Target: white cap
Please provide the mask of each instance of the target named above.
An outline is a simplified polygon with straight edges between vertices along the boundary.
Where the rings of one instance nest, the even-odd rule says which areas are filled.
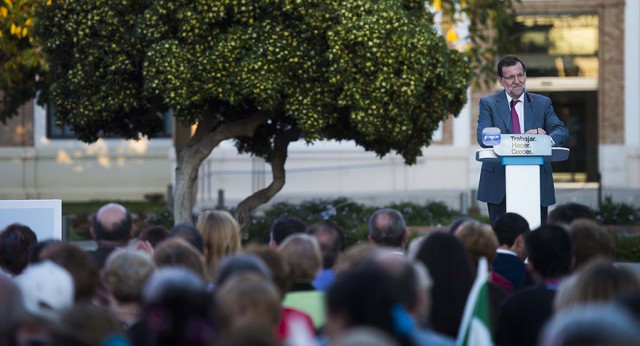
[[[50,321],[54,321],[58,319],[60,312],[71,307],[74,303],[74,283],[71,274],[64,268],[50,261],[45,261],[40,263],[30,265],[19,275],[14,278],[21,290],[25,309],[30,314]]]

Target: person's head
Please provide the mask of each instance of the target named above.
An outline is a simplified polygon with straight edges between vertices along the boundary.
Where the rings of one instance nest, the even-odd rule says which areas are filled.
[[[451,222],[447,231],[452,234],[456,234],[455,233],[459,227],[463,225],[463,224],[471,221],[475,221],[474,219],[464,216],[463,217],[459,217],[455,219]]]
[[[432,302],[430,316],[431,324],[434,330],[455,337],[457,334],[467,297],[472,285],[474,277],[474,270],[469,257],[462,243],[452,234],[445,232],[434,232],[425,238],[416,255],[416,259],[426,266],[433,280],[432,295]]]
[[[24,317],[25,312],[22,303],[22,296],[19,288],[13,280],[7,276],[0,275],[0,297],[0,311],[2,311],[2,318],[0,318],[0,346],[9,346],[11,338],[18,324]]]
[[[371,215],[368,222],[368,236],[370,241],[380,246],[397,247],[395,248],[403,247],[407,237],[406,230],[406,225],[402,214],[397,210],[386,208],[378,210]]]
[[[204,241],[202,236],[196,227],[192,223],[185,222],[174,226],[169,233],[169,238],[180,238],[185,240],[191,245],[201,254],[205,255]]]
[[[283,241],[279,247],[279,249],[289,266],[293,284],[300,283],[311,283],[315,278],[317,274],[322,268],[322,259],[319,246],[315,237],[305,234],[292,234]]]
[[[480,257],[486,257],[490,267],[496,255],[496,251],[498,247],[498,243],[497,238],[493,230],[489,225],[473,221],[462,224],[454,234],[461,241],[468,253],[474,267],[477,268]]]
[[[370,258],[363,265],[373,264],[386,271],[394,280],[395,285],[399,288],[402,303],[407,311],[421,324],[426,324],[430,305],[430,293],[432,282],[427,270],[421,262],[413,261],[398,252],[385,249],[377,249]]]
[[[540,333],[540,345],[551,346],[594,345],[621,346],[636,345],[640,339],[640,326],[632,314],[622,307],[615,304],[594,303],[570,308],[557,312],[548,322]]]
[[[21,275],[14,278],[21,291],[22,300],[25,310],[29,315],[44,321],[55,322],[59,319],[61,313],[65,310],[74,305],[74,283],[72,275],[64,268],[57,264],[46,259],[45,261],[28,266]]]
[[[497,237],[499,246],[515,252],[520,259],[524,260],[526,257],[526,248],[524,245],[524,238],[530,231],[530,227],[528,221],[520,215],[516,213],[509,212],[504,214],[499,215],[492,226],[493,229]]]
[[[357,244],[346,249],[344,253],[339,258],[338,262],[335,267],[336,274],[346,272],[360,265],[365,261],[370,259],[379,248],[375,244],[368,242],[362,242]]]
[[[98,242],[110,242],[122,244],[126,242],[134,236],[134,227],[131,215],[124,206],[116,203],[110,203],[101,207],[93,217],[90,232],[94,239]]]
[[[73,277],[75,289],[75,301],[89,301],[93,299],[99,287],[99,277],[98,268],[88,253],[77,245],[70,243],[61,242],[51,244],[43,250],[41,256],[43,260],[50,260],[66,269]]]
[[[401,344],[407,344],[412,327],[411,323],[401,323],[410,319],[402,303],[401,294],[398,286],[388,273],[375,265],[364,265],[338,275],[335,282],[328,289],[326,298],[327,308],[327,315],[326,336],[333,342],[337,342],[352,329],[360,327],[372,327],[385,333]]]
[[[146,241],[150,243],[152,247],[156,247],[160,242],[166,239],[169,235],[169,231],[166,227],[162,226],[150,226],[143,229],[138,237],[138,241]]]
[[[100,275],[103,284],[111,296],[119,302],[124,303],[135,302],[140,303],[142,300],[142,293],[144,286],[156,267],[152,259],[145,253],[141,251],[129,250],[122,249],[114,251],[110,254]]]
[[[87,303],[77,304],[68,310],[62,313],[61,320],[52,328],[51,345],[56,346],[85,346],[100,345],[121,344],[126,340],[123,335],[122,327],[118,321],[106,308],[86,302]]]
[[[418,280],[416,272],[407,257],[400,253],[384,248],[380,248],[374,252],[372,257],[361,265],[374,265],[387,272],[399,289],[402,304],[409,312],[415,309],[417,301],[417,286]]]
[[[174,237],[166,240],[159,244],[156,248],[153,255],[153,259],[157,266],[157,267],[176,266],[187,268],[191,270],[205,280],[207,277],[203,258],[200,252],[188,242],[182,238],[178,237]]]
[[[229,212],[220,210],[204,211],[199,217],[196,226],[202,236],[206,253],[206,261],[209,277],[213,277],[220,261],[223,257],[240,251],[241,247],[240,226],[233,216]]]
[[[242,273],[232,277],[215,290],[215,303],[221,333],[231,332],[247,328],[260,329],[271,335],[280,322],[281,312],[281,301],[279,291],[271,281],[263,276],[252,273]]]
[[[149,331],[146,336],[149,340],[144,344],[161,346],[168,345],[209,345],[215,334],[215,323],[213,303],[213,298],[204,280],[191,270],[179,267],[163,267],[157,269],[148,280],[143,291],[143,313],[142,322]]]
[[[296,233],[304,233],[307,227],[305,223],[300,219],[296,217],[290,216],[282,216],[273,221],[270,230],[270,245],[274,247],[278,246],[290,235]]]
[[[62,243],[62,240],[54,239],[45,239],[47,240],[42,240],[31,246],[29,250],[29,264],[38,263],[43,260],[43,253],[46,253],[47,249],[51,246],[55,246],[57,244]]]
[[[268,279],[272,279],[272,274],[269,268],[261,258],[253,254],[245,253],[241,253],[224,257],[219,266],[214,279],[214,283],[216,287],[220,286],[230,278],[241,273],[246,273],[248,272],[263,276]]]
[[[585,205],[573,202],[569,202],[564,204],[559,205],[550,211],[546,222],[552,224],[568,227],[574,220],[581,219],[586,219],[594,221],[597,220],[594,211],[589,207]]]
[[[501,59],[498,64],[497,69],[498,82],[506,91],[509,96],[518,100],[525,90],[526,80],[526,68],[524,63],[516,56],[509,55]]]
[[[578,305],[599,302],[605,303],[614,301],[618,298],[627,295],[640,293],[640,278],[632,271],[625,267],[615,266],[608,260],[597,258],[592,260],[576,273],[576,279],[575,284],[568,286],[569,291],[562,295],[563,299],[556,302],[556,309],[559,310]]]
[[[565,276],[571,271],[573,263],[573,245],[570,237],[567,231],[563,228],[559,226],[547,224],[543,225],[528,233],[525,240],[526,247],[529,255],[528,260],[528,264],[533,273],[543,279],[559,278]]]
[[[282,298],[289,290],[291,286],[291,278],[289,265],[280,252],[273,248],[267,245],[259,245],[253,244],[244,248],[242,252],[259,257],[269,268],[271,272],[273,281],[279,290]]]
[[[595,222],[587,219],[577,219],[570,224],[569,231],[574,246],[575,262],[574,268],[577,269],[581,267],[591,259],[599,256],[607,259],[611,261],[615,260],[615,242],[611,234],[606,231]]]
[[[344,231],[337,223],[329,220],[324,220],[310,226],[307,230],[307,233],[315,237],[319,244],[323,260],[323,268],[328,269],[333,268],[339,255],[345,250],[346,242]]]
[[[28,226],[16,223],[7,226],[0,234],[0,267],[12,275],[17,275],[22,272],[29,262],[28,260],[29,248],[37,243],[37,236]]]

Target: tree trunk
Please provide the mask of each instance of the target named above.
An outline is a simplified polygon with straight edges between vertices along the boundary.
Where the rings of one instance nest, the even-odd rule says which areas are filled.
[[[193,223],[193,206],[195,201],[198,178],[198,171],[201,164],[218,144],[225,140],[243,136],[252,136],[258,126],[269,118],[267,113],[259,112],[247,118],[224,124],[216,127],[212,116],[205,117],[205,119],[199,122],[195,132],[177,158],[175,189],[173,206],[174,224],[186,222]]]
[[[286,177],[285,164],[288,153],[288,145],[293,142],[299,139],[300,131],[296,128],[288,130],[281,134],[276,136],[270,162],[272,173],[272,182],[265,188],[257,191],[239,203],[236,209],[235,215],[241,227],[242,239],[248,239],[248,229],[253,211],[260,206],[270,200],[282,189],[285,184]]]

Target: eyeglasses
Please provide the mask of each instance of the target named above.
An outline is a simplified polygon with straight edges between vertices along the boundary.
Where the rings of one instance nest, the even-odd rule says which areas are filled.
[[[520,82],[523,82],[525,80],[526,76],[526,72],[522,73],[520,73],[516,75],[512,75],[507,77],[502,77],[502,78],[510,83],[515,82],[513,81],[517,78]]]

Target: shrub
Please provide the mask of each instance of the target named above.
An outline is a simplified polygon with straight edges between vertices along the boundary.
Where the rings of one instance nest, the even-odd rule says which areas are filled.
[[[613,201],[611,196],[607,196],[602,204],[596,214],[597,219],[601,224],[618,225],[636,225],[640,223],[640,210],[636,209],[628,204]]]
[[[286,202],[277,203],[265,210],[263,215],[254,216],[248,231],[249,237],[247,242],[268,243],[269,239],[269,231],[271,223],[278,217],[286,215],[299,217],[309,225],[324,219],[330,219],[344,228],[348,246],[367,239],[368,217],[380,207],[364,205],[344,197],[332,199],[312,199],[301,203],[297,205]],[[384,207],[396,209],[402,213],[408,226],[422,226],[447,224],[460,214],[450,209],[442,202],[429,202],[424,205],[408,202],[390,204]]]

